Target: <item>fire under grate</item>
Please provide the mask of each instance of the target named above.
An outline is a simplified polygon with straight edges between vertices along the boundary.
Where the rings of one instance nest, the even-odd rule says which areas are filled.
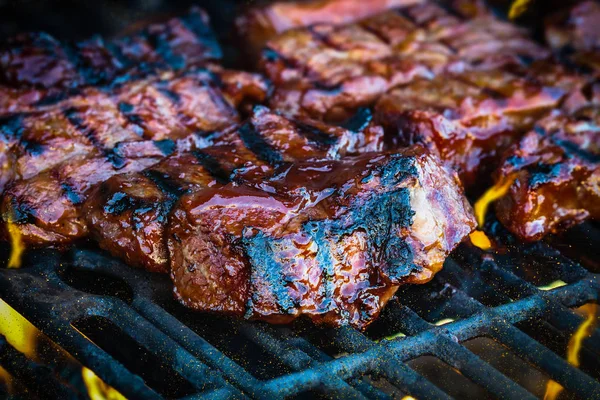
[[[467,379],[487,396],[515,399],[537,398],[541,394],[527,389],[470,349],[466,343],[475,338],[487,338],[499,344],[547,377],[560,383],[568,394],[583,399],[600,398],[600,329],[583,342],[581,370],[569,365],[564,357],[567,341],[584,320],[573,308],[592,302],[597,304],[600,291],[600,276],[568,258],[544,241],[530,245],[509,244],[492,256],[464,244],[429,285],[403,287],[379,319],[364,333],[348,327],[337,329],[317,327],[304,320],[288,326],[279,326],[196,313],[179,306],[172,298],[169,278],[132,269],[94,249],[78,248],[64,255],[48,250],[30,254],[21,270],[0,269],[0,296],[50,338],[103,380],[129,398],[242,398],[321,397],[386,399],[410,395],[420,399],[445,399],[457,394],[446,392],[416,369],[411,361],[423,356],[435,357],[462,379]],[[7,362],[28,365],[6,342],[0,342],[0,365]],[[71,385],[61,373],[45,390],[68,393]],[[595,246],[600,244],[600,228],[586,224],[586,238]],[[549,290],[551,282],[560,282],[562,286]],[[570,246],[571,253],[577,253],[577,246]]]

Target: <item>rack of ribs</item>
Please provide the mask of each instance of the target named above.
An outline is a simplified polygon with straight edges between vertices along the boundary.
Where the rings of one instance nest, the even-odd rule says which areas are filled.
[[[87,234],[87,228],[80,216],[80,206],[93,186],[113,175],[146,168],[178,149],[184,150],[207,146],[208,142],[205,137],[215,131],[222,130],[240,121],[236,108],[242,104],[264,101],[269,86],[260,76],[244,72],[200,69],[130,83],[110,93],[91,88],[86,89],[86,95],[72,97],[45,111],[14,116],[3,120],[1,133],[7,150],[2,153],[4,167],[1,176],[5,188],[0,210],[3,220],[18,224],[25,243],[33,245],[63,245]]]
[[[269,86],[261,76],[249,73],[224,70],[217,67],[209,69],[195,69],[178,73],[166,72],[156,77],[130,82],[109,92],[95,88],[87,88],[79,95],[70,97],[46,110],[13,115],[0,119],[0,145],[3,151],[2,168],[0,172],[0,190],[12,179],[26,180],[76,157],[86,157],[102,155],[110,159],[117,166],[124,161],[112,151],[118,143],[145,140],[155,140],[160,145],[166,140],[183,138],[197,132],[208,133],[225,128],[240,121],[236,108],[247,102],[261,102],[265,100]]]
[[[171,208],[183,194],[224,185],[233,182],[260,182],[272,175],[278,166],[301,160],[324,159],[336,159],[349,154],[382,150],[383,133],[382,129],[370,123],[370,114],[365,114],[361,123],[354,123],[353,131],[310,120],[289,119],[264,107],[257,107],[248,121],[211,139],[214,145],[190,152],[177,153],[143,171],[115,176],[99,185],[84,205],[84,212],[92,236],[100,245],[118,257],[124,257],[128,264],[159,272],[168,272],[168,258],[165,232]]]
[[[436,158],[417,146],[393,154],[371,153],[336,160],[306,161],[278,167],[272,177],[253,184],[227,184],[184,195],[172,211],[167,234],[170,258],[170,267],[177,299],[190,308],[203,311],[229,314],[276,323],[286,323],[300,316],[306,316],[318,323],[333,325],[349,324],[362,329],[373,321],[401,284],[428,282],[440,268],[445,258],[476,225],[456,174],[448,173]]]
[[[0,114],[17,113],[34,110],[78,93],[82,88],[92,86],[118,85],[129,80],[142,78],[164,71],[207,65],[221,58],[221,50],[209,25],[208,16],[198,8],[194,7],[184,16],[148,26],[140,31],[119,38],[108,40],[96,37],[77,43],[63,43],[46,34],[35,33],[19,35],[0,44]]]
[[[328,120],[344,119],[358,107],[371,104],[391,88],[407,83],[419,77],[429,79],[438,74],[471,70],[486,70],[503,68],[514,64],[518,65],[549,57],[549,52],[528,38],[526,31],[497,19],[490,13],[480,13],[467,18],[455,10],[442,7],[433,3],[423,4],[392,10],[347,25],[321,24],[288,31],[270,40],[261,55],[260,68],[273,82],[276,88],[270,102],[271,106],[294,115],[303,114]]]
[[[577,118],[558,114],[551,116],[539,122],[534,129],[526,135],[506,153],[501,167],[496,174],[496,179],[512,176],[516,178],[506,194],[495,204],[497,218],[514,234],[524,240],[532,241],[540,239],[547,234],[560,231],[590,218],[600,219],[600,119]]]

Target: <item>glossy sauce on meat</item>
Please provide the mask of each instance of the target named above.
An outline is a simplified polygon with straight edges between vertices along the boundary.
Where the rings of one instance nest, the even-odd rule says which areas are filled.
[[[92,234],[102,247],[118,257],[124,257],[129,265],[134,265],[153,271],[168,272],[165,230],[170,210],[183,194],[221,186],[230,182],[260,182],[273,174],[277,166],[301,160],[322,159],[336,159],[348,154],[382,150],[383,131],[370,123],[370,113],[361,121],[350,121],[356,132],[306,119],[290,119],[262,107],[256,107],[251,118],[240,126],[226,131],[212,138],[213,145],[196,151],[174,154],[155,166],[141,172],[116,176],[100,185],[83,208]]]
[[[185,195],[173,211],[168,233],[171,272],[175,285],[175,296],[185,305],[198,310],[232,314],[283,324],[303,314],[315,322],[364,328],[373,320],[401,283],[425,283],[439,270],[446,256],[474,228],[475,223],[456,176],[448,173],[430,156],[416,148],[396,155],[370,154],[333,161],[302,162],[281,167],[281,172],[259,184],[243,185],[230,184]]]
[[[587,219],[600,217],[600,131],[598,120],[580,119],[557,114],[539,122],[535,130],[529,133],[517,144],[507,152],[502,166],[497,173],[498,177],[516,173],[517,178],[506,196],[496,202],[496,213],[500,221],[513,233],[522,239],[531,241],[540,239],[549,233],[560,231]]]

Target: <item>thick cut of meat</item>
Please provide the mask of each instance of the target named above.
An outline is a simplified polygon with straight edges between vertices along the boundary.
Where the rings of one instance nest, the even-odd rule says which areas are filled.
[[[81,216],[81,205],[94,185],[114,175],[147,168],[178,149],[205,147],[208,142],[202,138],[214,131],[229,127],[240,120],[235,107],[244,103],[264,100],[267,92],[267,83],[260,77],[249,73],[217,70],[224,79],[219,79],[214,69],[187,72],[144,82],[132,83],[112,94],[87,88],[88,96],[75,96],[52,108],[33,115],[15,116],[1,120],[0,145],[8,149],[3,155],[0,182],[5,183],[16,176],[16,180],[6,186],[0,209],[3,221],[13,220],[21,231],[24,242],[29,245],[65,245],[87,234],[87,227]]]
[[[166,72],[157,77],[132,82],[110,92],[93,88],[84,89],[80,95],[73,96],[43,111],[19,114],[0,119],[0,141],[5,150],[5,159],[0,176],[0,191],[10,179],[28,179],[74,157],[106,155],[116,163],[120,162],[112,152],[117,143],[144,140],[161,141],[186,137],[195,132],[211,132],[225,128],[240,121],[236,108],[246,101],[261,102],[265,100],[269,86],[261,76],[244,72],[226,71],[216,67],[209,69],[194,70],[181,73]]]
[[[183,197],[172,212],[168,235],[171,271],[177,300],[196,310],[230,314],[277,323],[285,323],[303,314],[318,323],[364,328],[375,318],[401,284],[427,282],[441,268],[445,258],[475,226],[470,207],[464,196],[456,175],[448,173],[435,158],[421,149],[413,148],[394,154],[366,154],[339,160],[302,162],[282,167],[272,178],[255,185],[228,185],[206,189]]]
[[[537,118],[557,105],[564,92],[557,88],[548,88],[517,77],[509,73],[497,71],[470,71],[466,73],[440,75],[431,80],[420,79],[393,90],[381,97],[375,108],[376,121],[385,127],[390,148],[418,143],[423,143],[434,153],[456,170],[467,188],[477,182],[478,178],[492,172],[504,150],[532,127]]]
[[[29,111],[37,106],[50,103],[76,92],[84,86],[111,84],[146,76],[156,71],[203,65],[221,58],[221,51],[215,36],[209,27],[208,16],[199,8],[192,8],[188,14],[179,18],[174,18],[164,23],[150,25],[141,31],[121,38],[106,40],[97,37],[78,43],[62,43],[46,34],[26,34],[17,36],[0,44],[0,114]]]
[[[152,141],[120,143],[113,153],[115,157],[99,156],[76,156],[56,166],[29,179],[15,181],[7,186],[0,206],[1,220],[12,222],[20,231],[22,240],[26,246],[50,246],[63,247],[75,240],[86,236],[88,232],[87,225],[81,214],[82,203],[86,200],[92,188],[99,183],[105,181],[112,176],[145,169],[158,162],[167,155],[180,148],[187,150],[199,147],[206,147],[207,141],[196,136],[176,141],[158,142]]]
[[[373,0],[366,2],[358,2],[354,0],[312,0],[308,1],[276,1],[250,7],[236,19],[236,24],[239,34],[250,47],[249,54],[257,55],[267,41],[279,34],[291,29],[309,26],[319,23],[345,24],[394,8],[416,4],[424,0]]]
[[[511,176],[516,177],[507,194],[497,202],[495,208],[498,219],[513,233],[522,239],[531,241],[540,239],[548,233],[556,232],[581,222],[589,218],[600,218],[600,125],[599,120],[579,119],[560,115],[550,117],[540,122],[534,131],[530,132],[507,152],[503,164],[497,173],[496,178]]]
[[[299,160],[320,159],[334,159],[347,154],[382,150],[383,129],[371,125],[369,113],[349,124],[356,132],[314,121],[288,119],[263,107],[257,107],[249,120],[240,126],[223,133],[213,139],[214,145],[203,149],[171,156],[154,166],[144,171],[116,176],[99,185],[84,207],[84,213],[88,221],[91,234],[101,246],[116,256],[125,258],[128,264],[154,271],[168,272],[168,265],[165,232],[170,210],[181,195],[211,187],[221,186],[230,182],[259,182],[269,177],[277,166]]]
[[[307,114],[314,117],[336,120],[345,117],[357,107],[371,103],[391,88],[404,84],[418,77],[430,78],[437,74],[449,71],[488,70],[511,64],[519,64],[524,59],[537,59],[546,57],[549,53],[528,38],[525,32],[513,25],[499,21],[490,14],[482,14],[467,20],[434,4],[426,3],[399,10],[393,10],[347,25],[321,24],[301,29],[290,30],[269,41],[261,59],[261,68],[274,83],[276,88],[271,100],[272,107],[285,110],[292,114]]]

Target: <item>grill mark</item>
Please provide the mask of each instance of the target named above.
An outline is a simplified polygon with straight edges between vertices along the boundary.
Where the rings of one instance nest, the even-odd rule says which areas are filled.
[[[67,108],[69,109],[63,110],[63,114],[72,125],[89,140],[92,145],[97,149],[104,153],[105,151],[104,146],[99,141],[96,136],[96,132],[93,128],[89,128],[81,118],[77,114],[77,109],[73,108]]]
[[[250,286],[251,294],[246,304],[247,309],[245,318],[249,318],[252,316],[255,303],[260,303],[260,299],[257,291],[252,291],[255,282],[268,282],[272,293],[275,299],[275,304],[280,312],[284,314],[292,312],[296,305],[288,290],[286,278],[282,272],[282,267],[278,261],[273,256],[276,252],[276,240],[267,236],[259,230],[257,235],[247,239],[242,239],[241,244],[251,263],[251,269]]]
[[[366,128],[373,118],[372,112],[367,108],[359,108],[355,113],[355,114],[339,125],[345,129],[354,132],[360,132]]]
[[[96,148],[117,170],[125,166],[126,162],[122,157],[107,148],[98,140],[96,130],[88,126],[77,114],[77,109],[73,108],[69,108],[63,111],[63,114],[67,119],[82,135],[88,139],[95,149]]]
[[[132,63],[130,59],[124,55],[120,47],[114,43],[110,41],[103,43],[106,49],[113,58],[117,60],[117,62],[121,65],[123,69],[130,67]]]
[[[155,170],[150,169],[142,172],[142,175],[151,180],[164,195],[168,198],[168,202],[171,204],[181,196],[186,193],[186,190],[180,186],[166,175]]]
[[[241,138],[245,146],[257,156],[261,160],[266,162],[272,166],[273,165],[284,161],[282,155],[273,148],[260,134],[250,122],[245,122],[239,129],[240,138]]]
[[[80,196],[75,190],[72,184],[70,183],[68,178],[67,177],[60,185],[61,190],[62,192],[73,205],[81,204],[83,200]]]
[[[136,134],[141,137],[144,137],[143,119],[139,116],[133,112],[135,108],[132,104],[125,102],[118,102],[118,109],[127,121],[134,125],[133,129]]]
[[[185,59],[180,55],[173,54],[171,44],[164,38],[172,33],[172,32],[169,26],[165,24],[164,26],[165,30],[157,34],[150,34],[144,31],[144,35],[151,46],[167,65],[176,70],[179,70],[185,67]]]
[[[79,77],[82,78],[84,84],[91,85],[97,84],[101,78],[96,77],[92,72],[83,67],[83,63],[81,57],[80,51],[76,46],[76,44],[65,43],[61,43],[61,49],[66,56],[68,61],[75,69]]]
[[[179,18],[183,25],[195,35],[201,45],[206,48],[213,58],[219,59],[223,57],[222,51],[214,34],[214,33],[205,22],[200,14],[196,12],[191,12],[184,16]]]
[[[334,145],[338,142],[338,138],[314,126],[298,121],[292,121],[293,125],[297,128],[298,133],[299,133],[308,140],[313,143],[321,147],[330,146]]]
[[[218,160],[211,155],[206,153],[199,150],[193,150],[192,153],[202,166],[218,183],[223,184],[228,184],[231,180],[230,174],[224,169],[221,166]]]
[[[34,107],[39,107],[50,106],[58,103],[64,100],[69,97],[69,93],[66,91],[60,91],[60,92],[45,96],[40,100],[34,103],[33,104]]]
[[[14,115],[0,117],[0,135],[9,138],[14,138],[18,139],[22,137],[23,129],[24,131],[23,124],[24,114],[16,114]]]
[[[161,152],[164,156],[167,156],[171,154],[175,151],[176,145],[176,144],[173,140],[169,139],[164,139],[162,140],[157,140],[153,141],[153,143]]]
[[[235,108],[228,102],[224,98],[221,91],[215,90],[211,82],[214,82],[217,86],[222,87],[222,83],[219,77],[219,79],[208,82],[201,80],[197,80],[198,83],[202,85],[206,90],[212,101],[222,109],[227,110],[232,116],[237,116],[237,112]]]
[[[561,147],[567,154],[574,154],[584,160],[591,163],[600,163],[600,154],[595,154],[582,148],[579,146],[569,141],[565,140],[555,140],[555,143]]]
[[[179,104],[181,100],[181,98],[177,92],[164,88],[160,88],[157,90],[168,98],[175,104]]]

